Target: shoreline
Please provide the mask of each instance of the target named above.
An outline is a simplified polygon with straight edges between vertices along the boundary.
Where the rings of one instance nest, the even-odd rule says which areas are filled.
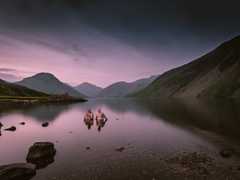
[[[63,96],[58,96],[40,97],[18,97],[11,96],[7,97],[0,97],[0,104],[3,105],[23,105],[40,104],[57,103],[68,103],[87,102],[87,100],[82,98],[69,97]]]

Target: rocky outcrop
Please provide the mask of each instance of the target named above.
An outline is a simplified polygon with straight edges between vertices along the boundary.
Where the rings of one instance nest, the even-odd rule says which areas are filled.
[[[32,164],[26,163],[21,163],[17,164],[12,164],[8,165],[0,166],[0,179],[3,180],[29,180],[34,176],[36,175],[36,166]]]

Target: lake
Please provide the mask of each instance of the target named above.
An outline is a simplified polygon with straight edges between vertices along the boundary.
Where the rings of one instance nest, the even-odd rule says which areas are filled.
[[[16,126],[17,130],[13,132],[2,131],[0,138],[0,165],[9,164],[19,162],[25,162],[29,147],[35,142],[42,141],[49,141],[54,143],[57,151],[54,161],[46,165],[46,167],[38,170],[36,175],[32,180],[53,180],[106,179],[158,179],[159,176],[171,179],[165,170],[162,161],[179,153],[196,152],[201,152],[206,153],[211,157],[228,164],[239,163],[239,159],[237,156],[233,158],[224,160],[220,157],[219,152],[222,148],[229,147],[233,147],[238,150],[238,139],[240,136],[240,109],[238,103],[228,102],[200,103],[201,102],[155,101],[137,101],[125,99],[109,99],[103,100],[100,99],[96,100],[91,100],[85,103],[73,104],[42,105],[20,108],[6,108],[2,107],[0,113],[0,121],[5,127]],[[92,127],[86,125],[83,120],[84,115],[88,109],[92,109],[95,113],[100,108],[106,115],[109,119],[104,126],[100,129],[96,126],[96,122]],[[42,127],[42,122],[50,122],[48,127]],[[20,125],[19,122],[26,122],[26,125]]]

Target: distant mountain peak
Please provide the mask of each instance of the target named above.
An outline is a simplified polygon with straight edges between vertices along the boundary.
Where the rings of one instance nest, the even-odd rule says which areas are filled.
[[[152,77],[137,80],[133,82],[127,82],[123,81],[117,82],[109,86],[102,90],[98,97],[125,97],[137,92],[141,90],[146,87],[154,81],[158,76],[150,76]]]
[[[50,79],[58,80],[56,76],[50,73],[42,72],[37,74],[36,74],[33,76],[29,78],[37,78]]]
[[[89,97],[96,97],[102,90],[102,88],[88,82],[84,82],[74,88],[76,89],[76,90],[81,93]]]
[[[74,88],[67,84],[62,82],[54,75],[50,73],[48,73],[42,72],[44,73],[39,73],[33,76],[26,78],[19,82],[17,82],[17,84],[33,89],[39,91],[50,94],[63,94],[67,93],[72,96],[76,97],[80,97],[82,98],[86,96],[82,94],[75,90]]]

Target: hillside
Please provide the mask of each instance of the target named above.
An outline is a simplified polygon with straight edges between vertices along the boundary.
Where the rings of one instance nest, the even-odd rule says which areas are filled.
[[[75,87],[76,90],[81,93],[89,97],[95,97],[101,92],[103,88],[97,86],[86,82],[84,83],[83,83]]]
[[[1,98],[3,95],[4,97],[7,96],[12,96],[29,97],[40,97],[47,96],[47,94],[39,92],[36,91],[22,86],[6,82],[7,81],[0,80],[0,94]]]
[[[129,82],[118,82],[113,84],[102,90],[98,96],[99,97],[124,97],[129,95],[133,93],[135,93],[141,90],[146,87],[155,80],[157,76],[151,76],[153,77],[138,80],[133,82],[127,83]]]
[[[193,97],[213,97],[236,98],[240,98],[240,36],[239,36],[229,41],[224,43],[217,48],[211,52],[196,60],[190,63],[180,67],[167,72],[157,78],[154,82],[144,89],[134,95],[137,97],[151,97],[155,98],[166,97],[178,97],[182,98]]]
[[[53,75],[49,73],[40,73],[30,77],[26,78],[21,81],[16,83],[16,84],[24,86],[35,90],[40,91],[45,93],[58,95],[67,93],[69,95],[75,97],[79,97],[81,98],[86,96],[82,94],[77,91],[72,87],[64,83],[59,80]]]

